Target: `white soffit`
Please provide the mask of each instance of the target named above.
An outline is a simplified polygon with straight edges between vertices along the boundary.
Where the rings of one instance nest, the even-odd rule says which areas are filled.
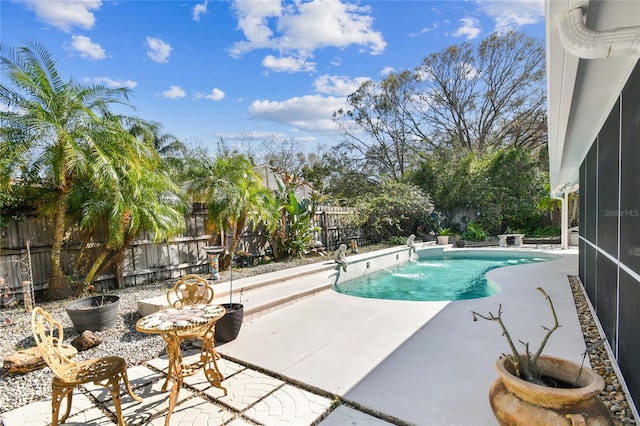
[[[545,4],[546,26],[549,152],[551,189],[552,196],[577,188],[579,167],[602,126],[638,59],[638,56],[623,56],[598,59],[580,59],[565,51],[561,43],[557,25],[558,17],[565,12],[576,7],[581,7],[586,19],[586,24],[591,30],[602,31],[618,28],[640,26],[640,0],[593,1],[547,0]]]

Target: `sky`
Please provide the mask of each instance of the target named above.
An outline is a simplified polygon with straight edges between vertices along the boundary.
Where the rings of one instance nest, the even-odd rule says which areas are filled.
[[[15,48],[33,40],[43,44],[51,54],[63,79],[90,84],[97,83],[110,87],[126,87],[131,90],[130,103],[135,108],[119,111],[162,124],[162,132],[172,134],[189,145],[199,145],[213,152],[221,139],[230,145],[293,143],[304,153],[335,144],[342,139],[331,119],[333,112],[347,106],[345,98],[365,80],[379,81],[389,74],[416,68],[425,56],[466,41],[478,42],[493,32],[521,31],[542,40],[544,36],[544,0],[469,0],[465,1],[395,0],[354,1],[340,0],[164,0],[63,0],[0,0],[0,41]]]

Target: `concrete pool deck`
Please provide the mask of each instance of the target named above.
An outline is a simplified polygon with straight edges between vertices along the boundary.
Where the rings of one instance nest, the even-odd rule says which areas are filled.
[[[354,406],[388,419],[419,425],[496,425],[488,400],[488,389],[496,377],[494,366],[496,358],[509,349],[496,323],[485,321],[473,322],[471,311],[496,313],[501,303],[505,323],[514,338],[529,341],[535,349],[544,332],[541,326],[553,324],[547,301],[535,288],[542,286],[553,299],[561,327],[550,340],[544,352],[579,362],[585,347],[567,275],[577,275],[577,249],[550,251],[561,256],[558,260],[507,267],[490,271],[486,276],[501,288],[500,293],[487,298],[450,302],[416,302],[364,299],[327,291],[244,324],[238,339],[217,347],[223,356],[244,361],[292,380],[336,395]]]
[[[219,361],[229,395],[225,396],[209,384],[201,373],[186,379],[175,411],[170,420],[170,425],[280,425],[321,426],[406,424],[437,426],[492,426],[497,424],[488,403],[488,389],[496,377],[494,366],[496,358],[509,349],[496,323],[485,321],[473,322],[471,311],[496,313],[502,303],[503,318],[514,339],[528,340],[535,349],[544,332],[541,326],[553,323],[548,305],[536,288],[542,286],[553,299],[561,327],[551,338],[545,352],[580,362],[585,347],[567,275],[577,275],[577,249],[547,251],[560,256],[559,260],[506,267],[490,271],[486,276],[502,289],[499,294],[485,298],[451,302],[415,302],[366,299],[341,294],[325,288],[325,278],[304,275],[302,266],[295,271],[296,279],[290,279],[292,272],[279,272],[280,279],[286,283],[249,292],[242,298],[248,308],[255,309],[261,304],[271,308],[246,318],[237,340],[216,346],[223,359]],[[165,421],[167,393],[160,391],[167,365],[166,355],[129,368],[129,376],[136,393],[145,399],[141,405],[123,395],[123,413],[127,425],[162,425]],[[102,391],[94,386],[75,392],[72,414],[65,424],[91,426],[112,426],[113,405]],[[50,398],[1,414],[0,425],[47,425],[50,421]],[[280,299],[284,285],[290,295],[295,289],[305,297],[297,301]],[[278,303],[269,302],[268,292],[275,292]],[[526,247],[518,249],[498,249],[513,251],[534,249]],[[319,265],[308,265],[309,270],[317,270]],[[319,267],[327,271],[328,260]],[[343,403],[334,408],[336,397]]]

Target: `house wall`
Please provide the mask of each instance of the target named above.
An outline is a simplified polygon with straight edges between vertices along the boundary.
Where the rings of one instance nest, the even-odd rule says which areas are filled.
[[[640,401],[640,333],[640,221],[640,95],[640,63],[639,61],[600,130],[580,168],[580,240],[579,273],[584,286],[627,384],[630,393],[637,406]]]

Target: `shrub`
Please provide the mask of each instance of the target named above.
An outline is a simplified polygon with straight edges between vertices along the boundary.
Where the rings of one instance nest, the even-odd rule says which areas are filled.
[[[560,235],[561,231],[559,227],[555,226],[547,226],[543,228],[540,228],[536,229],[532,232],[528,234],[532,237],[542,238],[547,237],[556,237]]]
[[[388,244],[394,246],[400,245],[404,245],[406,243],[407,237],[401,236],[393,236],[388,240]]]
[[[483,228],[481,224],[476,222],[469,222],[465,231],[461,236],[463,240],[480,242],[481,241],[486,241],[487,235]]]

